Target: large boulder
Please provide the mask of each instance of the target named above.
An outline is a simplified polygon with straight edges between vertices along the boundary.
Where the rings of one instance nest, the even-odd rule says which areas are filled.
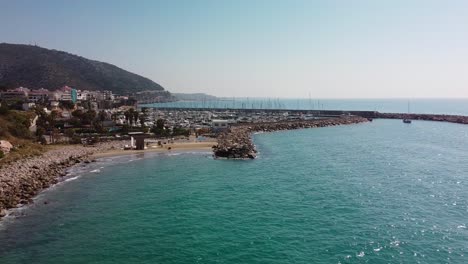
[[[4,140],[0,140],[0,150],[4,153],[6,154],[10,152],[13,147],[13,145],[8,141]]]

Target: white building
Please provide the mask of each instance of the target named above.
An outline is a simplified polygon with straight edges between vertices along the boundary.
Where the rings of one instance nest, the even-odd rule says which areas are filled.
[[[213,130],[217,131],[224,130],[228,128],[229,128],[229,121],[227,120],[212,120],[212,124],[211,126]]]

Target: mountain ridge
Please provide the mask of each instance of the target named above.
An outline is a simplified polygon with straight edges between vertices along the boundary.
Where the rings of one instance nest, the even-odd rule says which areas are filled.
[[[0,85],[11,88],[22,86],[35,89],[39,88],[54,89],[67,85],[82,90],[109,90],[117,94],[130,94],[143,91],[166,91],[163,87],[157,83],[147,78],[120,68],[112,64],[90,59],[63,51],[44,48],[32,45],[18,44],[0,43]]]

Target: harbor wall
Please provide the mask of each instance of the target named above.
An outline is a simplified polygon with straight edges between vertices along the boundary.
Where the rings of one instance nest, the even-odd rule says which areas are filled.
[[[250,135],[255,132],[270,132],[282,130],[288,130],[308,128],[326,127],[331,126],[355,124],[370,121],[366,118],[357,116],[342,116],[344,117],[317,119],[315,120],[299,121],[277,122],[263,123],[238,124],[233,126],[228,130],[219,134],[217,146],[213,146],[214,156],[217,158],[240,159],[255,159],[257,151]]]

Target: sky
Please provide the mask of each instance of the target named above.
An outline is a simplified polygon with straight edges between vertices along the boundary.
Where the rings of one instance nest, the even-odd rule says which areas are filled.
[[[171,92],[204,93],[225,97],[330,98],[468,98],[468,1],[462,0],[439,1],[431,0],[316,0],[169,0],[165,1],[151,0],[126,1],[114,0],[28,0],[0,0],[0,42],[30,44],[52,49],[62,50],[88,58],[110,63],[153,80]]]

